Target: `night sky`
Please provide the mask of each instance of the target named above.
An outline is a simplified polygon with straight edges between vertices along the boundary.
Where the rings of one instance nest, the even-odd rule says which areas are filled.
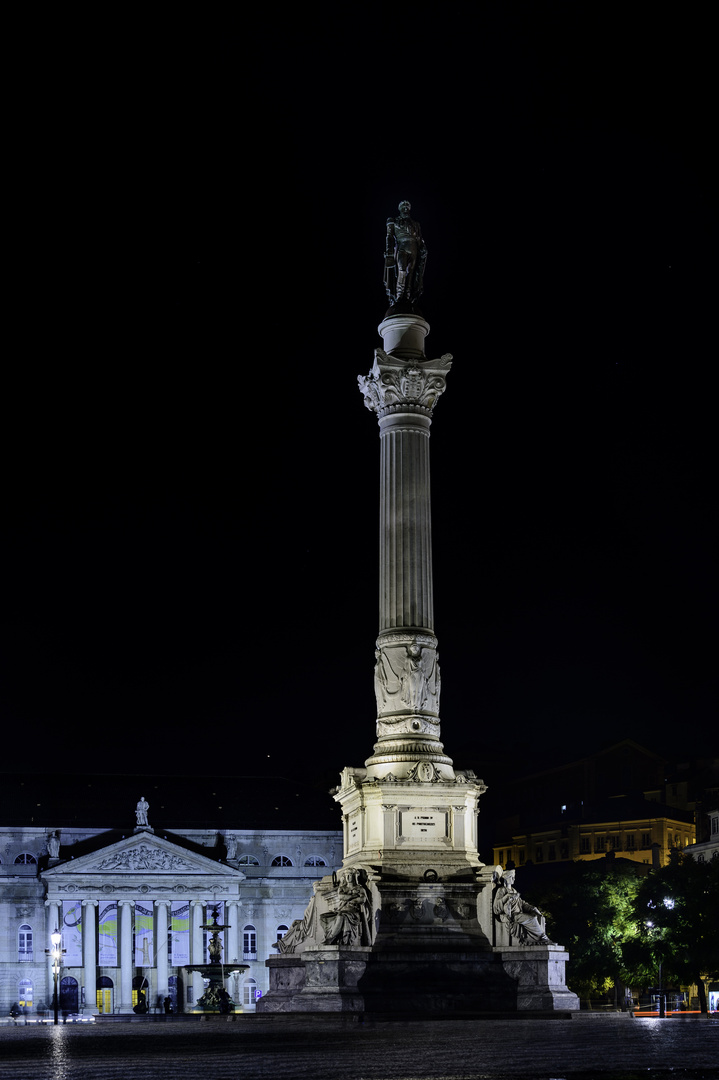
[[[361,766],[374,744],[373,650],[377,627],[379,431],[356,386],[370,369],[386,302],[382,281],[385,221],[407,197],[428,245],[423,311],[431,326],[427,355],[454,354],[448,389],[435,410],[431,442],[436,626],[442,667],[442,731],[450,757],[497,785],[504,774],[556,759],[570,760],[626,736],[677,759],[719,752],[715,711],[716,471],[716,135],[708,8],[552,4],[472,5],[455,3],[388,16],[376,5],[321,6],[154,38],[100,37],[93,48],[31,50],[17,101],[12,285],[4,366],[0,711],[4,733],[1,771],[181,772],[296,776],[329,786],[344,765]]]

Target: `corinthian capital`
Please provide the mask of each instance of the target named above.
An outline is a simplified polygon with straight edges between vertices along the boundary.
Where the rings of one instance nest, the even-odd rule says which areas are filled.
[[[381,417],[387,412],[404,410],[419,411],[431,415],[436,402],[446,388],[446,376],[451,367],[452,354],[444,354],[437,360],[417,359],[402,360],[379,348],[375,352],[374,364],[368,376],[358,376],[359,387],[364,397],[366,407]]]

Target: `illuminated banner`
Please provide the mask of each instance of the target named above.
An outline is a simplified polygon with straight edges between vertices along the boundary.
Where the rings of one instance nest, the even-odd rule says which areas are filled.
[[[100,907],[98,919],[98,954],[97,963],[101,966],[116,967],[118,962],[117,941],[118,930],[117,921],[117,901],[112,901]]]
[[[65,952],[62,962],[64,967],[82,967],[82,910],[81,901],[63,901],[62,930],[63,939],[62,944]]]
[[[224,923],[224,902],[216,902],[218,903],[208,904],[206,908],[206,917],[205,922],[208,924],[213,924],[216,910],[217,922],[220,925]],[[205,947],[205,963],[208,963],[210,959],[209,952],[209,945],[212,935],[212,929],[204,931]],[[224,949],[224,931],[220,931],[219,937]]]
[[[189,917],[190,907],[189,902],[173,901],[171,907],[172,962],[173,966],[183,966],[190,963],[189,951],[190,943],[190,921]]]
[[[154,966],[153,911],[152,905],[148,905],[147,900],[135,901],[135,967],[142,967]]]

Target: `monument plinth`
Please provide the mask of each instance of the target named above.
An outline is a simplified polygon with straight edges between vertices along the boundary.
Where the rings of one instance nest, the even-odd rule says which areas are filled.
[[[410,203],[402,202],[399,216],[388,220],[384,279],[391,305],[378,329],[383,340],[368,376],[357,377],[366,407],[377,416],[380,438],[379,630],[375,648],[376,743],[363,768],[344,767],[334,796],[342,810],[344,841],[343,869],[318,881],[304,917],[276,944],[281,956],[269,959],[270,991],[258,1005],[258,1011],[320,1011],[443,1012],[578,1008],[578,1000],[564,986],[565,951],[549,942],[536,916],[537,928],[512,937],[513,910],[519,911],[520,895],[478,858],[477,807],[486,786],[471,770],[456,770],[440,739],[440,669],[434,624],[429,441],[434,409],[445,390],[453,359],[449,353],[432,360],[424,352],[429,326],[417,308],[427,254],[419,226],[409,215]]]

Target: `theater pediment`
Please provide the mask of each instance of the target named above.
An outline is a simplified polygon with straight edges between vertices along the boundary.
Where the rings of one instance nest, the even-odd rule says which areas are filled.
[[[95,874],[115,877],[125,875],[171,875],[175,878],[179,875],[226,877],[243,880],[245,876],[240,871],[195,852],[190,851],[172,842],[145,831],[47,870],[43,875],[46,879],[56,879],[70,875],[75,876],[79,874],[84,877]]]

